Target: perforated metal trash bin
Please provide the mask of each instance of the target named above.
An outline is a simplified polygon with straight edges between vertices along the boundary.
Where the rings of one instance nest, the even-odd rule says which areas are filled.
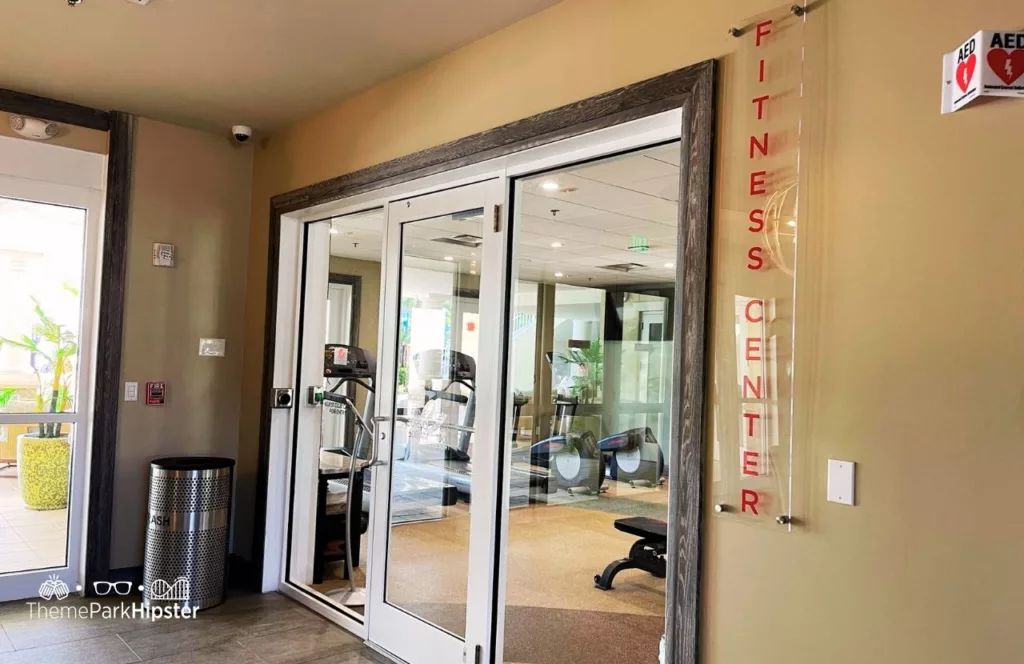
[[[234,460],[214,457],[176,457],[158,459],[151,462],[148,520],[144,563],[143,600],[146,606],[177,606],[200,610],[219,605],[224,600]]]

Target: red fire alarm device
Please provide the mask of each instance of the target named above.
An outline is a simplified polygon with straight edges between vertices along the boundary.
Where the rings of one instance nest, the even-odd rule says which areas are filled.
[[[164,405],[166,391],[164,382],[148,382],[146,385],[146,405]]]

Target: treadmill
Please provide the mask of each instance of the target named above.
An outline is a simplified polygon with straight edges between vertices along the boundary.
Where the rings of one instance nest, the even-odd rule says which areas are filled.
[[[343,432],[340,446],[324,446],[321,451],[368,462],[373,453],[375,428],[371,423],[375,405],[375,390],[376,360],[374,355],[365,349],[342,344],[326,344],[325,349],[324,377],[338,380],[324,392],[324,403],[343,407],[355,418],[358,432],[351,441]],[[399,522],[405,519],[404,511],[410,512],[409,519],[421,511],[424,505],[446,508],[456,503],[457,493],[455,487],[432,478],[418,478],[404,472],[400,464],[395,467],[392,480],[393,518]],[[373,467],[365,464],[362,470],[361,531],[366,532],[372,495]],[[348,479],[333,479],[328,482],[331,495],[328,499],[329,504],[344,499],[348,492]],[[356,384],[367,390],[362,416],[358,412],[355,404],[343,388],[350,384]]]
[[[472,469],[471,448],[473,443],[476,408],[476,364],[474,359],[465,353],[441,349],[431,349],[415,354],[412,359],[419,377],[426,385],[421,394],[411,394],[405,405],[397,409],[397,421],[405,424],[404,441],[396,438],[394,454],[396,467],[419,477],[455,486],[461,498],[468,502],[471,498]],[[512,495],[532,493],[531,488],[539,487],[546,492],[548,473],[513,467],[510,479]]]

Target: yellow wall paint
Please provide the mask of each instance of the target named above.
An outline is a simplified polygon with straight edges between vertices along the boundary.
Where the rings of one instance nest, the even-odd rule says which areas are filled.
[[[796,441],[807,470],[796,480],[804,498],[806,525],[793,535],[710,516],[706,542],[702,660],[717,663],[951,664],[1024,661],[1024,633],[1018,628],[1024,581],[1019,565],[1024,539],[1012,462],[1024,438],[1024,342],[1024,275],[1019,256],[1024,230],[1020,221],[1024,101],[997,100],[948,117],[939,116],[941,56],[977,29],[1015,29],[1024,24],[1024,10],[1011,2],[828,0],[811,16],[819,40],[808,45],[821,98],[807,110],[821,134],[808,148],[810,206],[801,222],[801,290],[798,297]],[[472,133],[711,57],[724,57],[720,127],[750,103],[729,95],[729,26],[782,3],[755,0],[568,0],[543,12],[292,127],[256,150],[246,321],[246,358],[241,433],[241,465],[255,472],[269,199],[272,195]],[[828,457],[859,462],[857,508],[825,503],[823,466]],[[733,177],[736,166],[720,150],[716,176]]]
[[[252,149],[235,145],[225,137],[142,118],[138,119],[128,248],[122,380],[140,382],[140,401],[120,404],[112,537],[111,568],[141,565],[144,540],[149,461],[160,456],[199,455],[236,456],[238,443],[239,383],[241,379],[246,262],[244,238],[248,228]],[[152,265],[152,244],[157,241],[176,245],[175,268],[159,268]],[[200,337],[226,338],[226,356],[219,358],[198,356]],[[165,406],[145,406],[144,389],[147,381],[167,382]],[[235,510],[235,521],[247,526],[251,510]]]

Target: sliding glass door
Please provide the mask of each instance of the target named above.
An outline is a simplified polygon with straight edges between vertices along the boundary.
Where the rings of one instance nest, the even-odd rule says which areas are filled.
[[[355,214],[305,223],[296,426],[292,462],[292,504],[286,585],[335,608],[371,645],[412,664],[490,663],[656,662],[665,622],[671,415],[680,380],[673,321],[681,303],[677,275],[680,162],[678,127],[658,127],[648,135],[585,143],[569,157],[555,149],[449,185],[434,179],[418,188],[354,197],[346,209],[373,206]]]

